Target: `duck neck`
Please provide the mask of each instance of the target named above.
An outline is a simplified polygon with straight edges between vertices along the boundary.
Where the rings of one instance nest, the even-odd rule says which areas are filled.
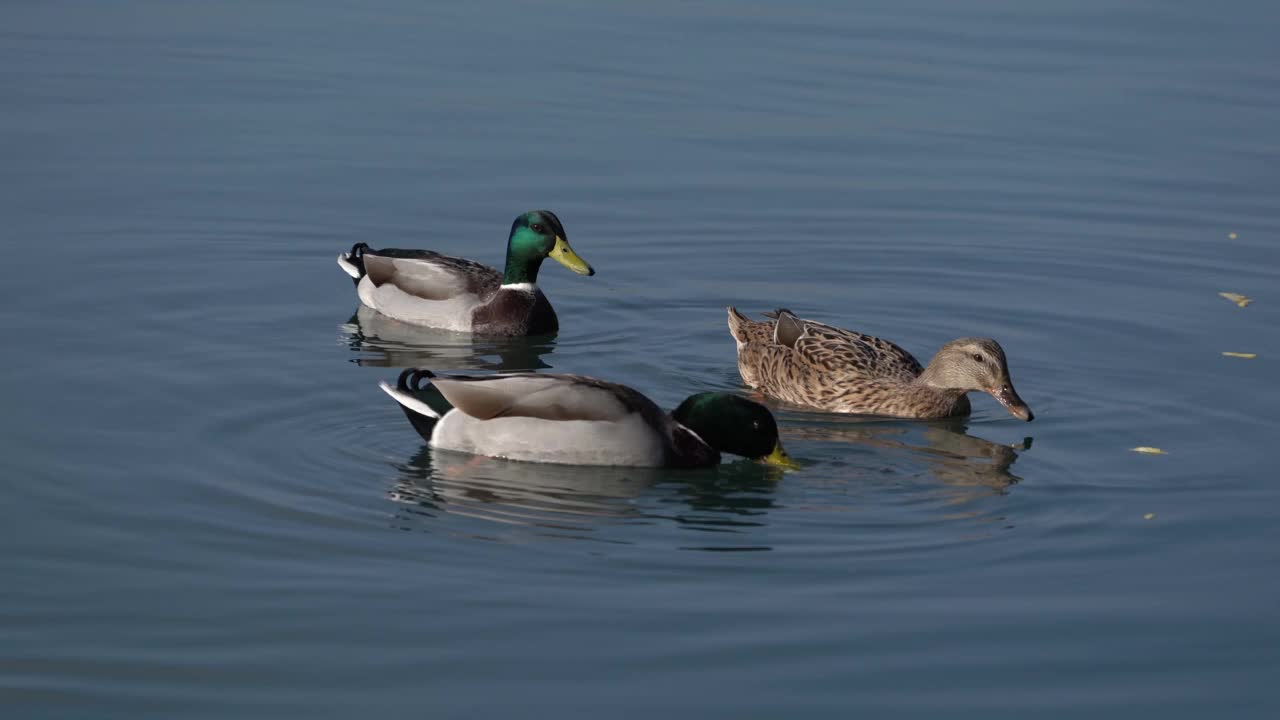
[[[948,399],[952,402],[958,401],[968,390],[954,387],[944,372],[939,370],[936,363],[930,363],[912,383],[918,389],[929,393],[941,399]]]
[[[519,284],[535,284],[542,260],[542,257],[531,257],[515,248],[509,246],[507,253],[502,284],[506,285]]]
[[[937,385],[923,374],[908,385],[910,396],[907,401],[917,411],[929,417],[943,417],[969,414],[969,405],[965,390]]]

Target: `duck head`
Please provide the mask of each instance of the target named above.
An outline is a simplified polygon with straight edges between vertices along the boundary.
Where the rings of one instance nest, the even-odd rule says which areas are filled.
[[[569,246],[563,226],[555,214],[546,210],[536,210],[522,214],[514,220],[509,236],[503,284],[535,283],[543,259],[550,257],[576,273],[589,276],[594,274],[594,269]]]
[[[1006,358],[1001,346],[993,339],[968,337],[950,341],[941,348],[922,373],[919,380],[934,387],[966,391],[979,391],[989,393],[1014,416],[1028,422],[1034,419],[1034,415],[1029,407],[1018,395],[1010,379]]]
[[[675,420],[691,430],[717,451],[741,456],[789,469],[799,467],[786,453],[780,441],[777,424],[769,409],[760,404],[737,395],[720,392],[708,392],[689,396],[671,415]]]

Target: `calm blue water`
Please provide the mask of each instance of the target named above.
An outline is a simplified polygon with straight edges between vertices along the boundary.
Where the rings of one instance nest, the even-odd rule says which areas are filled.
[[[0,321],[5,329],[0,438],[0,711],[12,718],[507,716],[822,717],[1271,717],[1280,707],[1280,491],[1275,483],[1280,309],[1280,54],[1273,3],[930,2],[907,3],[492,3],[440,8],[421,3],[13,2],[0,13]],[[778,480],[749,463],[687,473],[531,466],[431,454],[376,384],[409,364],[443,368],[547,367],[628,382],[669,407],[695,390],[739,388],[723,306],[756,312],[776,307],[888,337],[924,357],[952,336],[996,336],[1037,421],[1022,425],[985,397],[963,423],[868,422],[779,409],[786,445],[807,467]],[[534,206],[555,209],[596,278],[547,267],[541,281],[563,320],[559,337],[530,346],[412,331],[363,312],[332,258],[354,242],[435,249],[498,263],[511,218]],[[1255,299],[1243,310],[1216,295],[1223,290]]]

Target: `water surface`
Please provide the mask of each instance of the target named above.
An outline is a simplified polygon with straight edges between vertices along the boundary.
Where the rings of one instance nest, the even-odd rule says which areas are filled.
[[[511,716],[534,708],[567,717],[653,714],[694,717],[1003,716],[1269,717],[1280,707],[1275,445],[1280,136],[1280,54],[1271,4],[1015,3],[970,3],[497,3],[448,8],[412,3],[16,3],[0,28],[4,372],[0,705],[13,717]],[[749,462],[690,472],[542,467],[430,452],[376,385],[402,368],[546,368],[622,380],[670,407],[692,391],[740,388],[723,315],[728,303],[753,313],[776,307],[891,338],[922,357],[960,334],[998,337],[1037,421],[1023,425],[984,397],[967,420],[935,423],[869,421],[779,409],[786,444],[806,468],[781,477]],[[412,330],[361,311],[333,256],[353,243],[432,248],[498,264],[511,217],[534,206],[554,209],[597,276],[583,279],[550,264],[540,278],[563,323],[558,338],[508,344]],[[1243,310],[1216,295],[1223,290],[1254,298]]]

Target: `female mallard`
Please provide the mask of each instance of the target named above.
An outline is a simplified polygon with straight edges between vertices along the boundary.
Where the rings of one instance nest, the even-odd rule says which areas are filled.
[[[556,313],[535,282],[543,259],[550,257],[578,274],[593,275],[595,271],[569,247],[564,229],[554,213],[544,210],[527,212],[514,220],[508,240],[505,269],[502,273],[486,265],[425,250],[371,249],[364,243],[357,243],[350,252],[339,254],[338,263],[354,280],[362,303],[394,319],[411,324],[487,335],[518,336],[552,333],[559,329]]]
[[[522,461],[565,464],[658,467],[698,467],[718,464],[721,451],[787,467],[791,464],[779,440],[776,422],[767,407],[729,393],[701,393],[690,396],[671,414],[664,413],[652,400],[628,386],[577,375],[516,373],[476,376],[454,375],[439,377],[424,369],[403,371],[395,387],[385,382],[379,385],[400,404],[408,419],[431,447]],[[423,378],[430,378],[430,388],[422,385]]]
[[[1004,352],[996,341],[986,338],[962,338],[946,343],[923,369],[911,354],[889,341],[799,318],[786,309],[766,314],[772,321],[752,321],[729,306],[728,326],[737,344],[738,367],[745,383],[782,400],[829,411],[927,419],[969,414],[971,408],[965,394],[970,391],[986,391],[1017,418],[1031,422],[1033,413],[1017,394],[1010,379]]]

